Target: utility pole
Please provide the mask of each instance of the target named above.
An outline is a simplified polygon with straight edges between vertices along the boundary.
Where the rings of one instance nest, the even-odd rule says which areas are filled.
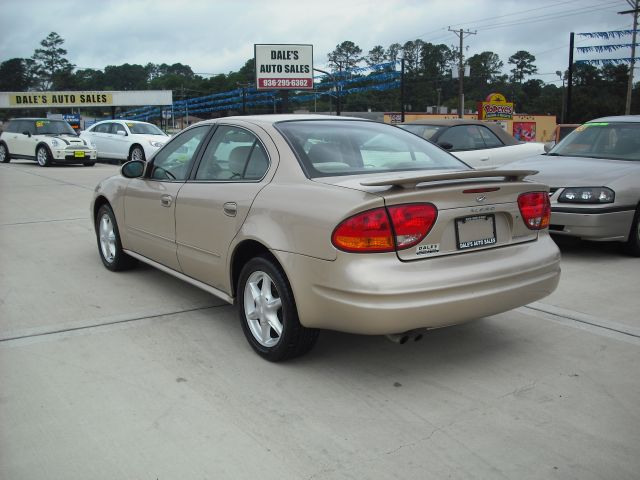
[[[570,35],[569,56],[569,62],[567,78],[566,104],[565,111],[565,121],[570,123],[572,119],[572,114],[571,110],[572,106],[572,99],[573,77],[573,58],[575,37],[575,33],[571,31]]]
[[[470,35],[474,35],[477,34],[477,31],[464,30],[462,29],[458,30],[454,30],[449,27],[448,30],[453,33],[459,37],[459,63],[458,67],[459,77],[459,101],[458,114],[459,118],[463,118],[464,112],[464,92],[463,87],[464,67],[463,44],[463,40]]]
[[[401,68],[400,91],[401,115],[401,122],[404,123],[405,119],[405,79],[404,81],[405,73],[405,62],[404,51],[401,58]]]
[[[627,0],[627,3],[634,9],[629,11],[617,12],[620,14],[633,14],[634,19],[633,22],[633,28],[631,48],[631,57],[628,81],[625,108],[625,115],[630,115],[633,84],[633,80],[635,64],[635,52],[638,22],[639,0]]]

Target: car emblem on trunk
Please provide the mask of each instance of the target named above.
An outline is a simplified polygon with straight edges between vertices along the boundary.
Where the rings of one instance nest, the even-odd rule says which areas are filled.
[[[484,195],[478,195],[480,196],[476,197],[476,201],[480,203],[486,200],[486,196]]]

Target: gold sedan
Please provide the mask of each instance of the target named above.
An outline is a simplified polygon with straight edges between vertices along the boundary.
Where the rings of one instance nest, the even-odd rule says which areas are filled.
[[[110,270],[123,270],[141,260],[238,306],[242,328],[254,351],[274,362],[301,355],[312,349],[321,328],[364,334],[386,334],[401,342],[424,331],[503,312],[549,295],[560,281],[559,252],[548,233],[550,210],[547,186],[525,180],[532,170],[476,171],[427,141],[395,127],[365,120],[307,115],[268,115],[210,120],[193,125],[173,138],[146,163],[133,160],[122,167],[121,174],[102,181],[96,188],[91,208],[102,263]]]

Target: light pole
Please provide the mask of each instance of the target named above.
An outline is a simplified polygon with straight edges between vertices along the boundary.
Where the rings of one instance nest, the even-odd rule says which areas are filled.
[[[242,82],[236,82],[236,85],[242,89],[242,115],[246,115],[246,91],[252,84],[249,82],[244,83]]]
[[[561,124],[565,123],[565,110],[566,106],[565,99],[565,89],[564,76],[561,71],[556,71],[556,74],[559,76],[562,81],[562,96],[561,115],[560,122]]]
[[[340,99],[339,86],[335,80],[335,76],[331,73],[317,68],[313,68],[313,70],[324,74],[328,76],[336,86],[336,103],[337,101],[336,110],[336,115],[340,117]],[[331,94],[329,94],[330,104],[330,109],[329,113],[331,113]],[[340,69],[341,71],[341,66]]]

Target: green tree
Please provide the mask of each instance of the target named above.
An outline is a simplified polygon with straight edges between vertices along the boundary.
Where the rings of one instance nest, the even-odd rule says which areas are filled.
[[[514,68],[509,71],[512,73],[512,81],[522,83],[525,76],[528,76],[537,73],[537,68],[534,64],[536,59],[535,56],[526,51],[519,51],[508,58],[508,63],[514,65]]]
[[[422,50],[424,43],[421,39],[417,39],[414,41],[408,41],[403,45],[402,50],[404,55],[405,63],[405,67],[410,74],[416,74],[420,70],[422,57]]]
[[[48,90],[55,86],[56,77],[61,75],[65,76],[73,71],[74,67],[65,57],[67,51],[62,46],[64,40],[55,32],[51,32],[45,39],[40,42],[41,48],[36,49],[32,58],[34,65],[34,72],[38,86],[44,90]]]
[[[100,90],[104,89],[105,82],[104,81],[104,74],[102,71],[94,69],[81,69],[74,72],[75,82],[78,89],[83,90]]]
[[[373,49],[369,50],[368,54],[365,58],[365,62],[370,66],[376,65],[382,63],[387,59],[384,48],[380,45],[376,45]]]
[[[467,63],[470,67],[472,77],[477,79],[481,85],[485,85],[493,81],[500,72],[504,64],[500,59],[498,55],[490,51],[486,51],[479,54],[473,55],[467,59]]]
[[[398,57],[399,54],[402,49],[402,46],[398,43],[394,43],[388,46],[385,54],[387,58],[389,61],[393,62],[397,61]]]
[[[145,67],[141,65],[125,63],[119,66],[106,66],[104,72],[104,83],[103,88],[107,90],[146,90],[148,85],[147,81],[148,73]]]
[[[21,58],[14,58],[9,60],[5,61],[0,64],[0,91],[15,91],[19,92],[23,91],[27,91],[32,84],[27,62]]]
[[[342,70],[347,70],[356,67],[358,63],[362,60],[362,49],[351,41],[345,41],[336,46],[335,50],[331,52],[327,55],[329,64],[333,71]]]
[[[421,67],[425,74],[429,78],[443,76],[450,67],[450,63],[454,61],[453,53],[449,47],[443,44],[434,45],[430,43],[426,43],[422,45],[421,56]]]

